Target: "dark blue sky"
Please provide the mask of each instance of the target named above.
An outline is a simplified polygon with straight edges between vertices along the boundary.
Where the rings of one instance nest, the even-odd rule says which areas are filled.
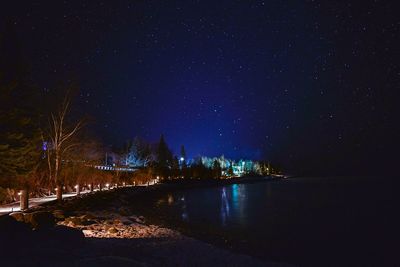
[[[235,158],[266,158],[283,165],[286,169],[300,171],[313,169],[321,173],[367,172],[373,169],[375,173],[389,168],[399,128],[395,109],[396,89],[399,90],[399,21],[393,1],[357,1],[344,3],[340,1],[248,1],[80,1],[44,1],[9,4],[5,18],[14,24],[35,83],[44,90],[50,90],[60,81],[75,80],[81,87],[80,108],[95,118],[96,124],[91,126],[106,143],[118,145],[137,135],[155,142],[162,132],[175,153],[183,143],[190,157],[200,154],[212,156],[223,154]]]

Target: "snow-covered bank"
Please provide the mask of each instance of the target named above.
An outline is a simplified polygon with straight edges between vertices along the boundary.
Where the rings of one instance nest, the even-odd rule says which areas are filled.
[[[105,211],[96,211],[65,218],[59,224],[81,229],[85,235],[86,239],[86,244],[85,249],[80,252],[84,254],[85,260],[80,260],[91,265],[102,264],[113,262],[124,265],[124,263],[131,264],[137,266],[288,266],[283,264],[265,262],[245,255],[235,254],[231,252],[197,240],[185,236],[174,230],[154,225],[146,225],[142,217],[132,216],[128,215],[124,216],[117,213]]]
[[[10,234],[3,243],[7,244],[7,252],[3,256],[2,266],[29,266],[33,262],[38,266],[183,266],[287,266],[286,264],[272,263],[257,259],[250,256],[235,253],[186,236],[174,230],[147,223],[144,217],[134,216],[135,212],[131,208],[133,203],[141,203],[142,197],[147,196],[152,192],[163,190],[165,186],[146,188],[123,188],[65,199],[62,203],[50,202],[36,207],[24,213],[14,213],[13,218],[20,222],[7,221],[16,229],[22,227],[25,231],[1,229]],[[25,223],[36,229],[32,231],[21,226]],[[55,219],[57,225],[53,227]],[[21,245],[20,249],[13,249]],[[19,233],[16,238],[14,233]]]

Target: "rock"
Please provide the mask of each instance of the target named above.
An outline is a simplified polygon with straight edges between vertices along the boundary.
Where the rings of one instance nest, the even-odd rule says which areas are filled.
[[[89,216],[85,214],[85,215],[78,216],[80,219],[84,221],[84,220],[88,220],[89,218]]]
[[[126,218],[123,218],[121,221],[123,225],[130,225],[134,223],[130,220]]]
[[[132,214],[132,213],[129,209],[125,207],[120,207],[118,211],[120,215],[124,216],[128,216]]]
[[[84,216],[74,217],[69,217],[65,219],[66,224],[72,227],[80,226],[84,226],[91,225],[96,223],[97,222],[89,218],[92,218],[92,216],[82,215]]]
[[[90,215],[84,215],[80,217],[82,221],[82,223],[81,224],[85,226],[94,224],[97,222],[94,219],[94,217]]]
[[[34,229],[46,228],[50,228],[54,226],[55,224],[55,219],[54,215],[50,212],[44,211],[34,211],[36,212],[28,213],[24,213],[24,217],[25,223],[27,223],[31,225]]]
[[[135,216],[131,216],[128,218],[134,222],[141,224],[144,224],[145,220],[143,216],[138,216],[140,217]]]
[[[16,220],[20,222],[25,222],[24,218],[24,214],[21,212],[14,212],[10,214],[8,214]]]
[[[114,219],[112,223],[113,224],[117,225],[122,223],[123,222],[119,219]]]
[[[93,236],[93,231],[91,230],[85,229],[87,230],[82,230],[83,234],[86,236]]]
[[[83,221],[82,224],[82,225],[86,226],[94,224],[98,223],[97,222],[93,220],[85,220],[87,221]]]
[[[81,217],[77,217],[71,216],[73,217],[69,217],[65,219],[65,222],[69,225],[73,227],[80,226],[78,225],[83,225],[83,221]]]
[[[114,234],[118,233],[118,230],[114,227],[109,228],[107,231],[109,234]]]
[[[60,210],[54,210],[53,213],[54,217],[58,220],[64,220],[65,218],[65,216],[64,211]]]

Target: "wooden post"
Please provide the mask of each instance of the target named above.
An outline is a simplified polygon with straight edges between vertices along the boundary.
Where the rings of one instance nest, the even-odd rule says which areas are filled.
[[[76,194],[79,195],[80,195],[80,184],[77,184],[76,187]]]
[[[20,208],[21,210],[25,210],[29,208],[29,199],[28,190],[26,189],[24,189],[20,191]]]
[[[57,185],[56,190],[57,188],[56,192],[56,196],[57,200],[61,201],[62,199],[62,190],[63,192],[62,187],[61,185]]]

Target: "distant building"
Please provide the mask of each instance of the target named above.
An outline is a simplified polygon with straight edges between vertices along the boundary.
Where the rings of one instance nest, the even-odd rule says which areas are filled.
[[[262,165],[258,162],[250,160],[242,160],[236,161],[227,159],[223,156],[217,157],[212,158],[208,157],[201,157],[202,164],[208,168],[212,168],[214,161],[217,160],[222,168],[222,176],[229,176],[229,169],[232,168],[233,176],[243,176],[249,174],[256,174],[260,175],[264,174]]]

